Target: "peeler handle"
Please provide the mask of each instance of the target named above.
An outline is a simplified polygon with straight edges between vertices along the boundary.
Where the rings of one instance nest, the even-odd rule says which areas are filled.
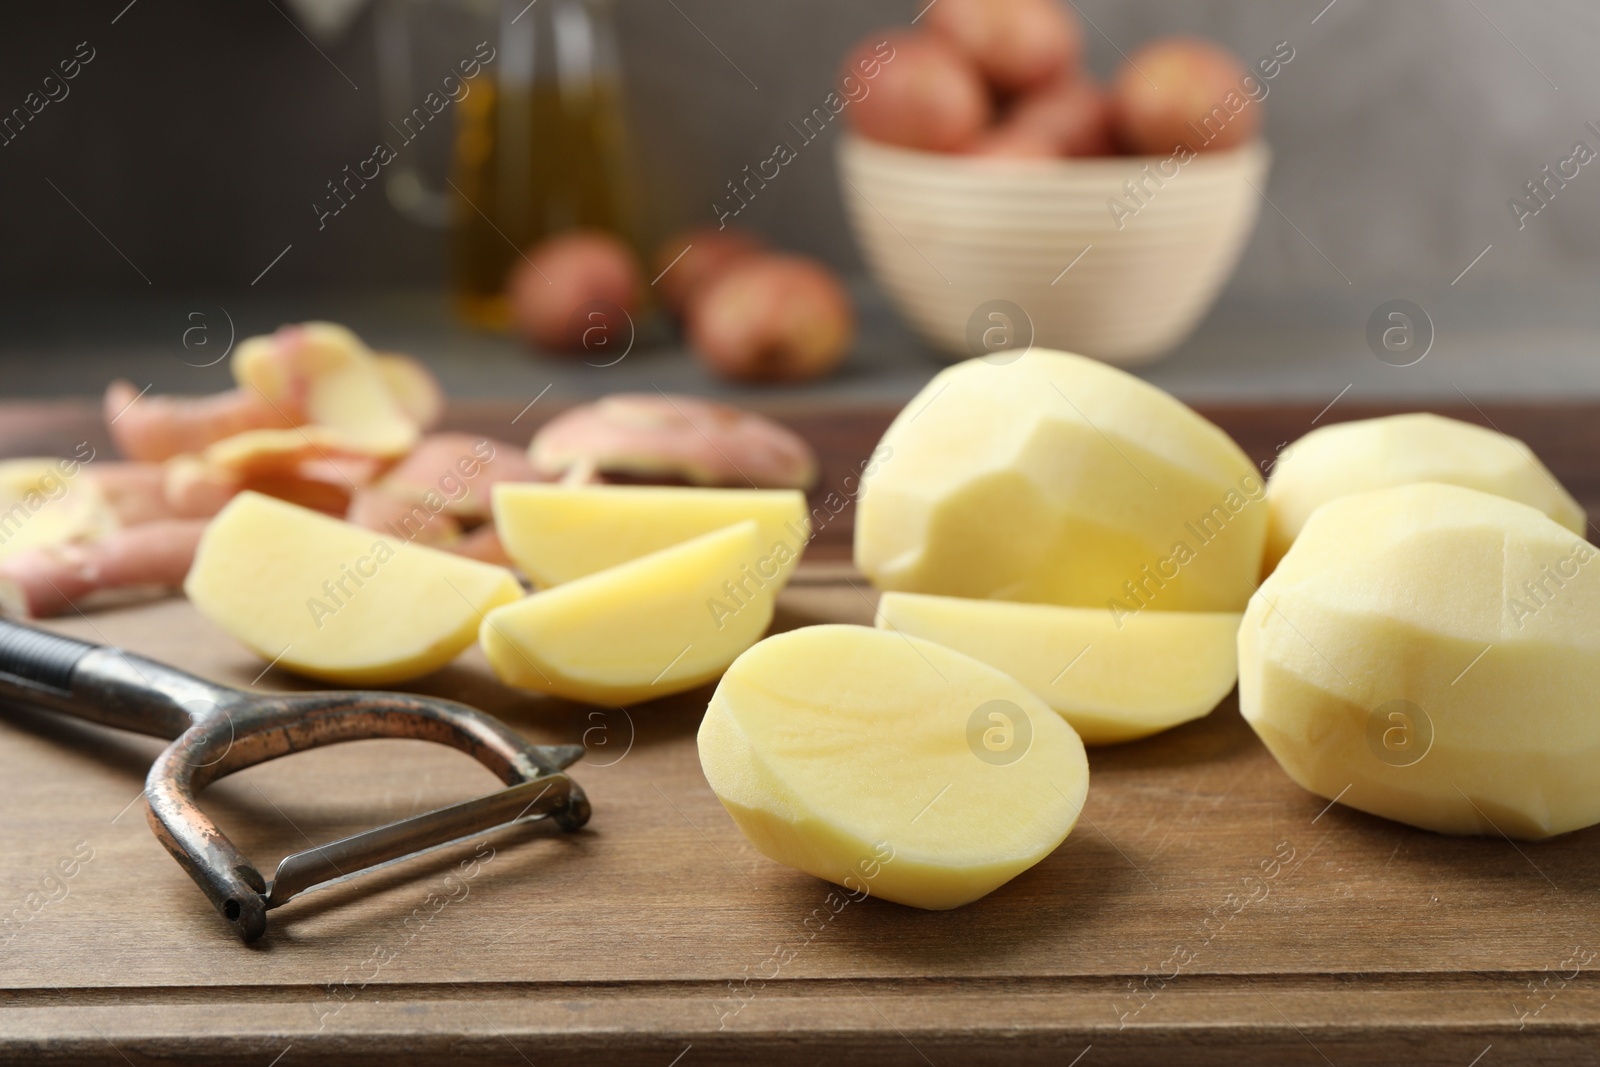
[[[224,701],[228,690],[158,663],[110,647],[93,644],[10,621],[0,619],[0,700],[60,712],[101,724],[173,740],[194,724],[198,717]]]
[[[98,647],[92,644],[0,619],[0,694],[29,702],[37,686],[64,695],[71,694],[73,674],[79,662]]]

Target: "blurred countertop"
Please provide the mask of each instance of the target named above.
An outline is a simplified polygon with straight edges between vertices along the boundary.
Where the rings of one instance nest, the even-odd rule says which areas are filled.
[[[575,400],[608,392],[657,389],[742,400],[783,398],[825,404],[899,404],[915,393],[946,361],[906,328],[870,284],[853,285],[862,319],[855,350],[839,373],[821,382],[778,388],[728,385],[709,376],[694,362],[664,322],[644,323],[628,356],[610,367],[532,354],[511,338],[464,328],[455,321],[445,298],[434,291],[281,297],[64,299],[15,296],[0,299],[0,397],[9,399],[97,395],[112,377],[125,377],[156,392],[205,393],[231,384],[224,355],[230,341],[273,329],[284,322],[323,318],[346,323],[377,348],[412,353],[433,366],[454,398]],[[1600,303],[1591,284],[1580,280],[1525,288],[1342,289],[1274,296],[1225,296],[1193,336],[1171,355],[1134,372],[1186,400],[1205,403],[1333,402],[1338,398],[1446,404],[1485,401],[1583,400],[1600,397]],[[1378,359],[1367,344],[1367,324],[1376,309],[1392,299],[1406,299],[1426,310],[1436,335],[1425,359],[1399,368]]]

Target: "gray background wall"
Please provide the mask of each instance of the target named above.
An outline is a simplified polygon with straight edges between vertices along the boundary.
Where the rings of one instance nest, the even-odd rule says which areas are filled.
[[[295,246],[257,289],[284,293],[434,284],[443,273],[440,235],[403,219],[372,190],[319,233],[309,204],[341,167],[366,156],[385,115],[379,97],[371,12],[321,56],[272,0],[136,0],[96,0],[86,3],[12,5],[0,41],[0,111],[14,106],[81,40],[97,50],[65,100],[50,106],[0,156],[0,283],[9,292],[195,292],[244,288],[287,243]],[[1505,201],[1582,137],[1600,149],[1584,122],[1600,118],[1600,6],[1589,0],[1357,0],[1293,0],[1080,0],[1093,69],[1108,77],[1123,51],[1165,32],[1203,32],[1250,58],[1287,39],[1297,56],[1271,87],[1267,128],[1278,159],[1268,192],[1278,211],[1266,211],[1233,288],[1236,295],[1345,286],[1330,262],[1358,285],[1445,284],[1491,243],[1474,276],[1567,284],[1594,275],[1600,250],[1600,161],[1590,167],[1520,233]],[[766,155],[785,124],[819,104],[848,45],[878,25],[909,22],[918,0],[618,0],[644,181],[660,224],[706,221],[723,182]],[[830,145],[807,150],[740,218],[781,242],[850,268],[856,264],[834,183]],[[448,131],[430,131],[424,154],[444,151]]]

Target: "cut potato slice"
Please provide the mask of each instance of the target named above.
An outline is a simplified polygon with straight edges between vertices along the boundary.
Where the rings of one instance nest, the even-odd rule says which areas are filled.
[[[298,673],[345,684],[378,685],[406,680],[439,669],[472,642],[484,613],[519,597],[523,589],[509,570],[401,541],[247,490],[236,497],[213,520],[202,537],[184,591],[203,615],[260,655]]]
[[[505,550],[531,579],[545,587],[580,578],[744,520],[758,522],[758,547],[751,568],[780,587],[788,581],[811,534],[804,495],[796,490],[764,490],[629,486],[574,486],[530,483],[496,485],[492,494],[495,523]]]
[[[936,642],[976,658],[1016,678],[1063,716],[1087,744],[1107,744],[1137,739],[1207,715],[1230,693],[1237,678],[1236,640],[1241,614],[1148,611],[1121,618],[1104,609],[1060,607],[887,592],[879,603],[878,626]]]
[[[1267,522],[1264,481],[1250,460],[1225,433],[1176,399],[1126,372],[1077,355],[1034,349],[971,360],[940,371],[892,423],[862,477],[855,529],[855,563],[879,589],[1099,608],[1121,603],[1122,610],[1241,611],[1256,586]]]
[[[1600,720],[1594,709],[1600,686],[1600,569],[1596,548],[1533,507],[1472,489],[1426,482],[1343,497],[1316,510],[1283,560],[1252,600],[1239,631],[1240,711],[1290,776],[1307,790],[1370,813],[1438,831],[1540,838],[1600,823]]]
[[[824,624],[767,638],[733,662],[714,694],[699,733],[700,762],[713,789],[753,845],[777,861],[846,887],[921,908],[950,909],[984,896],[1049,855],[1072,830],[1085,800],[1089,772],[1083,745],[1070,726],[1016,680],[970,657],[922,639],[858,626]]]
[[[0,462],[0,559],[29,548],[99,539],[119,527],[119,521],[102,488],[90,478],[78,478],[85,464],[75,459],[33,458]]]
[[[759,584],[749,572],[749,561],[757,550],[757,522],[745,521],[528,597],[490,613],[481,626],[480,641],[498,677],[509,684],[575,700],[606,704],[623,704],[670,695],[711,681],[764,633],[774,614],[775,583]]]
[[[1266,488],[1269,514],[1265,569],[1270,572],[1287,551],[1313,512],[1327,501],[1350,494],[1421,482],[1441,482],[1480,490],[1533,506],[1581,537],[1588,526],[1585,512],[1524,442],[1490,429],[1425,412],[1341,423],[1316,429],[1285,449]]]

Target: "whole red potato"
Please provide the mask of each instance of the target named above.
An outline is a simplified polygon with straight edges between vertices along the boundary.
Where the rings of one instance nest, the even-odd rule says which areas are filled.
[[[764,254],[742,261],[737,269],[726,272],[692,297],[688,320],[690,341],[699,356],[717,375],[734,380],[775,382],[807,380],[828,374],[843,359],[854,336],[854,315],[849,297],[833,273],[819,263],[799,256]]]
[[[706,226],[674,234],[659,246],[653,265],[654,276],[660,279],[655,283],[665,306],[676,314],[683,314],[693,293],[738,260],[761,252],[765,246],[759,238],[744,231]]]
[[[1019,92],[1076,72],[1081,58],[1082,34],[1075,15],[1056,0],[938,0],[925,12],[929,30],[954,44],[975,62],[988,81],[1001,92]]]
[[[846,110],[856,128],[865,138],[891,145],[936,152],[957,152],[967,147],[991,120],[994,105],[976,65],[955,47],[931,34],[893,32],[867,39],[846,60],[842,75],[853,79],[870,65],[876,64],[877,76],[866,83],[867,93],[854,100]]]
[[[1074,79],[1056,83],[1020,98],[998,125],[985,132],[972,147],[972,154],[1010,158],[1040,158],[1102,156],[1115,154],[1111,102],[1108,94],[1090,81]]]
[[[1117,140],[1135,154],[1168,155],[1184,144],[1194,152],[1232,148],[1252,140],[1259,132],[1263,115],[1263,106],[1250,98],[1243,87],[1248,72],[1236,57],[1209,42],[1187,38],[1169,38],[1148,44],[1133,54],[1118,73],[1112,91]]]
[[[513,322],[520,336],[540,348],[569,352],[607,352],[626,343],[632,332],[632,316],[638,311],[643,287],[640,269],[630,248],[618,237],[599,230],[575,230],[550,238],[529,249],[511,276],[509,292]]]

